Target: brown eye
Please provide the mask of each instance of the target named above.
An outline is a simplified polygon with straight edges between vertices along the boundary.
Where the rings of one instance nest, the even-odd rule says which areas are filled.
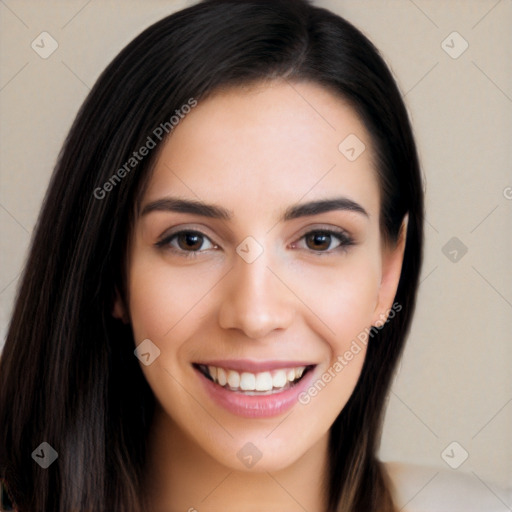
[[[317,254],[333,254],[342,251],[346,251],[350,246],[355,245],[355,241],[346,231],[342,230],[317,229],[308,232],[303,235],[298,242],[293,244],[293,248],[301,248]]]
[[[324,251],[329,249],[331,245],[333,238],[331,234],[326,232],[316,231],[318,232],[312,232],[305,236],[306,244],[308,248],[317,251]]]
[[[177,235],[177,242],[180,249],[188,251],[198,251],[204,243],[204,237],[200,233],[192,232],[182,232]]]
[[[188,255],[193,255],[212,249],[218,249],[218,247],[204,234],[198,231],[184,230],[165,237],[155,244],[157,247],[175,252],[179,255],[187,256]]]

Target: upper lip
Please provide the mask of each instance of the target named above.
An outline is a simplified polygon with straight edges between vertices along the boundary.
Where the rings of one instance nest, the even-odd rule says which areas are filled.
[[[255,373],[280,369],[312,366],[316,363],[301,361],[282,361],[277,360],[261,361],[257,361],[246,359],[226,360],[220,360],[198,361],[194,363],[197,365],[212,366],[234,370],[240,372],[247,371],[245,372]]]

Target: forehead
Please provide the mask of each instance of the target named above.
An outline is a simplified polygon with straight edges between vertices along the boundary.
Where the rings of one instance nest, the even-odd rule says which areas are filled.
[[[317,84],[277,81],[219,91],[201,102],[181,121],[162,148],[145,195],[146,201],[155,200],[166,194],[204,200],[234,207],[243,205],[246,212],[278,212],[284,203],[295,203],[302,198],[308,200],[343,195],[365,203],[365,208],[374,213],[378,212],[379,193],[370,138],[362,122],[349,104]],[[365,148],[355,160],[351,147],[357,154]]]

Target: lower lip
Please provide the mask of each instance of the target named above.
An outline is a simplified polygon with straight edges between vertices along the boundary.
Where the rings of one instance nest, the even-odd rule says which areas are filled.
[[[230,412],[236,415],[248,418],[265,418],[277,416],[286,412],[292,408],[298,401],[298,397],[301,392],[309,386],[313,378],[314,367],[296,384],[290,388],[281,392],[270,395],[258,396],[252,396],[237,392],[230,391],[210,380],[198,370],[195,369],[204,385],[208,394],[215,403]]]

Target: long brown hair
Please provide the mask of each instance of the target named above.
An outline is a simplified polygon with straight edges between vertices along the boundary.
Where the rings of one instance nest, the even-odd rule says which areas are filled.
[[[366,125],[375,148],[381,196],[381,236],[390,243],[396,243],[403,217],[409,214],[404,262],[395,301],[403,309],[371,338],[360,378],[351,398],[331,427],[327,492],[329,512],[370,512],[394,510],[388,481],[376,455],[380,438],[386,396],[412,320],[422,258],[423,232],[423,192],[416,149],[406,109],[392,75],[373,44],[348,22],[327,10],[310,5],[306,0],[209,0],[182,10],[152,25],[132,41],[103,72],[78,113],[56,165],[36,227],[0,363],[0,477],[4,478],[19,512],[76,511],[106,511],[141,512],[147,509],[142,488],[147,438],[156,402],[135,356],[132,330],[110,315],[116,291],[125,292],[124,265],[136,201],[159,152],[155,150],[110,187],[104,186],[161,123],[193,97],[199,102],[218,88],[281,77],[293,81],[309,80],[329,88],[349,102]],[[31,453],[44,441],[58,452],[58,460],[45,470],[33,462]]]

